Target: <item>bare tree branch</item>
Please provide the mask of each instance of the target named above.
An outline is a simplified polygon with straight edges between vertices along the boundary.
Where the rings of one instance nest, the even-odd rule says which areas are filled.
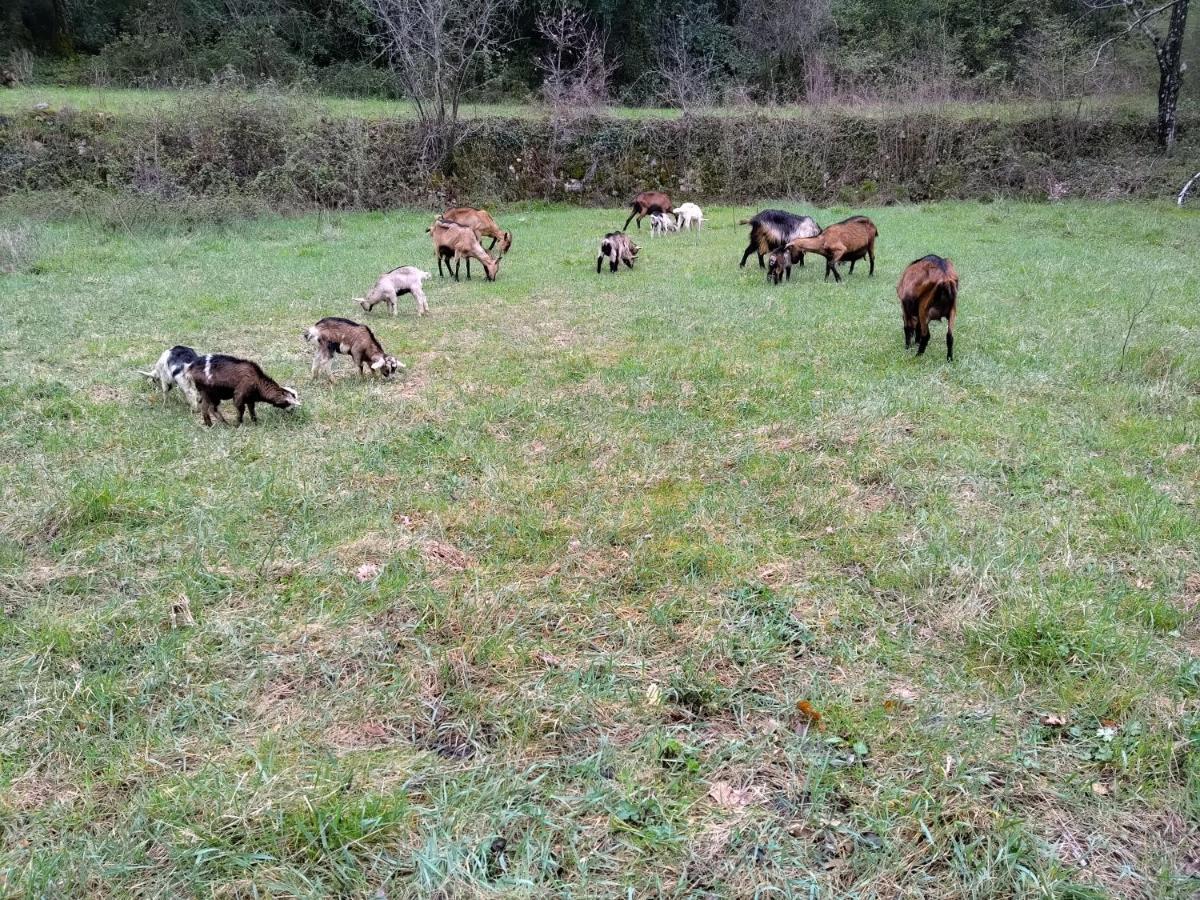
[[[1200,178],[1200,172],[1197,173],[1191,177],[1181,190],[1177,198],[1177,205],[1182,207],[1186,201],[1189,194],[1193,186]]]
[[[516,0],[357,0],[373,17],[389,61],[410,101],[414,104],[423,135],[423,155],[432,163],[448,165],[461,138],[459,114],[463,97],[480,71],[505,49],[504,31]]]

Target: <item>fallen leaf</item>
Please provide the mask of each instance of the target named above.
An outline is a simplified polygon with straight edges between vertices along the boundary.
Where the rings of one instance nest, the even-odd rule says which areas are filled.
[[[373,563],[364,563],[357,568],[355,575],[356,580],[361,583],[369,581],[376,577],[380,571],[380,566]]]
[[[559,668],[562,664],[562,660],[554,654],[545,651],[541,651],[536,654],[539,660],[548,667],[553,668]]]
[[[1139,578],[1135,580],[1135,586],[1141,590],[1150,590],[1153,586],[1153,582],[1148,579]]]
[[[1094,795],[1101,796],[1107,796],[1111,794],[1111,790],[1109,786],[1099,782],[1096,782],[1091,784],[1091,790]]]
[[[796,708],[800,723],[804,725],[807,730],[808,725],[815,726],[818,731],[822,732],[826,729],[822,719],[822,715],[808,700],[801,700],[796,703]]]
[[[196,624],[193,616],[190,610],[190,603],[189,599],[185,594],[181,594],[172,604],[170,612],[170,621],[172,629],[177,629],[183,627],[190,627]]]
[[[1043,714],[1039,720],[1041,725],[1048,727],[1064,727],[1068,722],[1067,716],[1055,714]]]
[[[647,704],[651,706],[658,706],[661,702],[661,690],[656,683],[650,683],[647,687],[645,693]]]
[[[753,797],[749,790],[744,788],[735,788],[727,782],[722,781],[713,783],[708,791],[708,795],[717,805],[729,809],[745,808],[752,802]]]

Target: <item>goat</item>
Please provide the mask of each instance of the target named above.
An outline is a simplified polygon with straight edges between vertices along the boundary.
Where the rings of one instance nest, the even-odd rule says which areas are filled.
[[[501,230],[493,218],[486,210],[467,207],[460,207],[447,210],[440,216],[443,220],[467,227],[472,229],[479,239],[488,236],[492,238],[491,244],[487,249],[489,253],[494,250],[498,240],[500,244],[500,255],[506,255],[510,250],[512,243],[512,236],[511,232]]]
[[[903,273],[896,289],[901,305],[906,350],[915,339],[918,343],[917,355],[923,355],[930,339],[929,322],[945,318],[947,322],[946,341],[948,362],[953,360],[953,332],[957,314],[958,275],[951,261],[935,255],[928,255],[911,263]]]
[[[657,191],[643,191],[636,195],[632,202],[632,212],[622,228],[623,232],[636,216],[638,229],[644,217],[653,213],[666,213],[672,211],[672,203],[668,194]]]
[[[658,236],[670,232],[679,232],[679,226],[670,213],[653,213],[651,216],[651,233],[652,237]]]
[[[787,247],[770,253],[767,262],[767,276],[769,282],[778,285],[785,279],[790,280],[793,261]]]
[[[368,370],[387,379],[406,366],[393,356],[386,354],[376,336],[369,327],[341,317],[325,317],[302,333],[305,340],[315,345],[311,377],[316,378],[319,371],[323,369],[331,382],[333,357],[339,353],[350,355],[359,374],[365,376]]]
[[[249,409],[251,420],[257,424],[255,403],[265,402],[282,409],[291,409],[301,406],[300,401],[294,389],[281,386],[267,375],[258,364],[248,360],[222,354],[209,354],[194,361],[186,368],[185,375],[193,384],[199,395],[204,425],[212,427],[213,417],[228,425],[219,408],[221,401],[232,399],[238,412],[238,425],[242,424],[245,411]]]
[[[602,262],[606,257],[609,261],[611,273],[618,271],[620,262],[624,262],[627,267],[631,269],[640,250],[624,232],[613,232],[605,235],[600,246],[596,264],[596,270],[598,274],[601,272]]]
[[[199,406],[199,399],[195,386],[185,376],[186,367],[200,357],[193,348],[181,345],[176,345],[162,353],[152,368],[147,371],[139,371],[140,374],[159,384],[164,402],[172,386],[178,386],[190,407],[195,411]]]
[[[422,288],[422,281],[430,277],[429,273],[412,266],[405,266],[394,269],[380,277],[369,293],[364,297],[353,298],[364,311],[369,312],[377,303],[386,302],[392,317],[397,314],[397,296],[411,292],[417,303],[418,315],[425,315],[428,311],[428,303]]]
[[[700,230],[704,219],[701,208],[696,203],[686,202],[679,207],[672,210],[672,211],[679,221],[680,230],[691,230],[693,223],[695,224],[696,230]]]
[[[452,260],[456,262],[453,273],[455,280],[459,281],[459,271],[461,267],[461,260],[467,259],[467,279],[471,278],[470,263],[471,258],[479,260],[484,267],[487,280],[495,281],[500,261],[491,257],[482,247],[475,233],[470,227],[463,226],[438,218],[427,231],[432,237],[438,261],[439,276],[442,277],[442,264],[444,260],[449,273]]]
[[[805,252],[813,252],[826,258],[825,280],[832,273],[837,283],[842,280],[837,268],[838,262],[849,261],[852,274],[856,261],[869,256],[870,264],[869,275],[873,275],[875,264],[875,241],[878,235],[878,230],[871,220],[862,216],[853,216],[843,221],[826,227],[822,233],[814,237],[797,238],[787,243],[787,249],[793,260]]]
[[[748,258],[752,252],[756,253],[760,267],[764,267],[764,258],[767,254],[779,250],[795,239],[805,237],[811,237],[821,234],[821,227],[810,216],[799,216],[782,210],[768,209],[760,212],[751,219],[739,221],[740,225],[750,225],[749,242],[740,263],[740,267],[744,267]],[[804,265],[803,253],[798,259],[800,266]]]

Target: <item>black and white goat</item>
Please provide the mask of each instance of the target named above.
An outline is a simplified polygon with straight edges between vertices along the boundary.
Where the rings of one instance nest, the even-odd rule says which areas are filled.
[[[179,387],[189,406],[195,411],[199,406],[199,398],[195,386],[184,374],[188,366],[200,357],[193,348],[182,345],[177,345],[163,351],[151,370],[138,372],[142,375],[159,384],[164,402],[172,387]]]

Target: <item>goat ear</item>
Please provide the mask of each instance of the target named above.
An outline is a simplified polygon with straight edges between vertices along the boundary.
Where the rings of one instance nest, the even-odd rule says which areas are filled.
[[[386,364],[386,360],[384,358],[380,358],[371,365],[371,369],[376,370],[380,369]]]

